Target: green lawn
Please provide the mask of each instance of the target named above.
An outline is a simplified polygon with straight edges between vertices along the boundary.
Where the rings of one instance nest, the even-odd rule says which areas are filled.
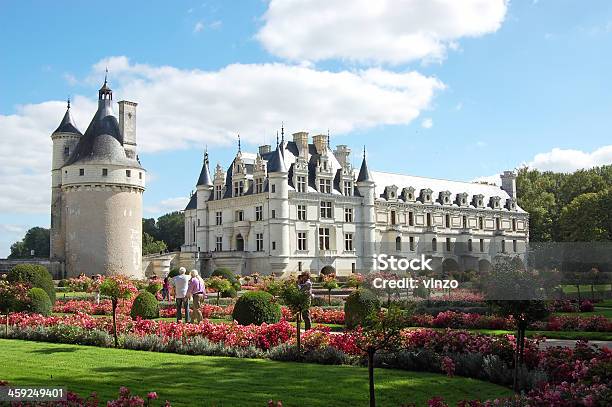
[[[593,292],[603,292],[612,290],[612,285],[608,284],[593,285]],[[580,291],[581,295],[584,299],[588,299],[591,292],[591,285],[580,285]],[[574,285],[562,285],[561,287],[565,293],[578,293],[578,288]]]
[[[96,391],[103,401],[115,397],[120,386],[126,386],[141,395],[149,391],[156,391],[162,400],[169,399],[173,406],[253,406],[264,407],[269,399],[282,400],[284,406],[362,406],[368,403],[367,372],[365,368],[350,366],[335,366],[281,362],[259,359],[246,359],[181,355],[12,340],[0,340],[0,359],[7,361],[0,372],[0,380],[8,380],[11,384],[37,386],[64,386],[83,395]],[[490,383],[459,377],[449,378],[442,375],[383,369],[376,369],[377,399],[380,406],[397,406],[411,401],[424,406],[427,399],[440,394],[452,405],[463,399],[483,399],[511,396],[511,390]]]
[[[606,307],[602,307],[596,306],[593,312],[569,313],[557,312],[552,315],[559,316],[582,316],[580,317],[597,316],[595,315],[603,316],[607,318],[612,318],[612,308]]]
[[[529,330],[525,332],[528,338],[536,336],[543,336],[549,339],[560,339],[577,340],[581,339],[588,340],[593,340],[612,341],[612,333],[606,332],[594,332],[572,331],[533,331]],[[468,330],[471,332],[492,335],[517,334],[515,331],[480,329]]]

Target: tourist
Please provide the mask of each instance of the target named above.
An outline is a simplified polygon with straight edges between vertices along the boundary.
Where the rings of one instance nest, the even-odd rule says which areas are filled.
[[[162,290],[162,300],[171,301],[170,296],[170,280],[168,276],[166,276],[163,281]]]
[[[201,312],[201,308],[206,298],[206,291],[204,281],[199,275],[198,271],[194,269],[190,272],[191,278],[189,282],[187,293],[187,297],[193,298],[192,309],[192,318],[191,322],[198,323],[202,321],[203,317]]]
[[[304,292],[308,293],[309,304],[310,306],[310,301],[314,295],[312,291],[312,283],[310,279],[310,272],[304,272],[298,276],[297,284],[299,289]],[[311,321],[309,313],[309,309],[308,308],[302,311],[302,317],[304,321],[305,330],[309,330],[311,327]]]
[[[94,292],[96,305],[99,305],[100,301],[100,291],[99,287],[102,281],[102,277],[101,274],[94,274],[92,278],[93,282],[92,286],[93,286],[95,290]]]
[[[172,278],[172,284],[175,290],[176,312],[177,322],[180,322],[182,318],[182,311],[184,307],[185,313],[185,322],[188,323],[190,319],[189,308],[189,299],[187,295],[188,286],[190,278],[186,273],[186,269],[182,266],[179,270],[179,275]]]

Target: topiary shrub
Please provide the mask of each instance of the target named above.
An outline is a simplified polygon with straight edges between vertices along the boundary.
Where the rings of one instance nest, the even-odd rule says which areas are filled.
[[[237,289],[236,291],[235,287],[232,286],[229,288],[221,292],[221,297],[224,298],[236,298],[237,296]]]
[[[281,317],[281,308],[279,304],[274,301],[274,297],[269,293],[261,291],[250,291],[241,296],[236,303],[232,315],[233,319],[242,325],[248,325],[253,324],[260,325],[263,323],[275,323],[279,321]]]
[[[217,268],[212,272],[211,276],[217,276],[222,277],[230,281],[232,285],[237,290],[239,290],[241,286],[235,275],[230,269],[226,268]]]
[[[51,301],[49,297],[46,292],[42,288],[34,287],[28,290],[28,296],[30,300],[29,311],[46,316],[50,316],[52,307]]]
[[[52,304],[54,303],[56,297],[54,284],[51,275],[45,267],[41,265],[31,264],[20,264],[13,267],[9,273],[7,279],[9,282],[14,283],[20,282],[43,289],[47,294]]]
[[[373,292],[366,289],[360,288],[349,295],[346,300],[344,307],[345,315],[345,324],[346,328],[351,329],[363,324],[365,320],[371,313],[379,310],[381,306],[379,300]]]
[[[144,319],[153,319],[159,317],[159,304],[157,300],[154,295],[147,291],[143,291],[136,297],[132,305],[130,314],[133,319],[140,317]]]

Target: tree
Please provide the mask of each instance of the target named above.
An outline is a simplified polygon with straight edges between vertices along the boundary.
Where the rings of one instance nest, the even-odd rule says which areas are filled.
[[[167,247],[165,242],[153,239],[154,237],[147,233],[143,231],[142,246],[142,254],[145,255],[163,252],[167,250]]]
[[[31,253],[33,249],[35,257],[48,258],[50,254],[50,230],[42,227],[33,227],[27,231],[22,241],[14,243],[11,247],[11,253],[8,258],[26,258],[33,257]]]
[[[294,281],[289,280],[283,285],[280,293],[280,297],[289,309],[296,317],[297,349],[301,351],[301,319],[302,313],[310,308],[311,304],[311,297],[309,292],[301,290],[298,288]]]
[[[586,242],[606,240],[609,236],[609,232],[601,222],[606,217],[602,212],[603,207],[601,195],[596,193],[586,193],[576,197],[566,206],[562,209],[559,221],[561,232],[561,236],[564,241]]]
[[[113,332],[115,347],[118,347],[118,340],[116,318],[116,311],[119,299],[129,299],[133,294],[139,292],[128,279],[118,276],[112,276],[110,277],[106,277],[100,285],[99,289],[101,295],[105,295],[111,299],[112,306],[113,328]]]
[[[184,213],[176,211],[159,217],[157,221],[157,227],[159,231],[158,239],[164,241],[168,247],[168,251],[173,251],[180,250],[180,248],[184,242]]]
[[[323,288],[327,289],[328,291],[328,304],[331,305],[331,291],[338,288],[339,286],[334,274],[331,275],[327,276],[324,277]]]
[[[369,393],[370,407],[376,407],[375,394],[374,367],[374,357],[377,351],[389,351],[394,352],[401,347],[401,331],[406,325],[407,318],[405,313],[396,306],[392,306],[386,311],[373,312],[362,326],[362,331],[357,340],[356,344],[367,356],[369,384]]]
[[[206,285],[208,287],[216,290],[217,296],[216,305],[219,306],[219,302],[221,293],[230,290],[232,286],[231,282],[224,278],[217,276],[213,276],[207,280]]]
[[[143,218],[142,221],[142,229],[143,233],[146,233],[153,237],[156,240],[160,240],[159,237],[159,230],[157,226],[156,221],[154,218]]]
[[[525,333],[528,326],[532,323],[546,318],[550,312],[545,297],[544,283],[538,274],[524,270],[516,258],[504,258],[498,260],[494,265],[491,273],[486,277],[485,288],[485,297],[494,308],[497,314],[506,317],[512,314],[517,326],[517,333],[515,350],[513,387],[515,392],[519,391],[520,374],[524,358]]]

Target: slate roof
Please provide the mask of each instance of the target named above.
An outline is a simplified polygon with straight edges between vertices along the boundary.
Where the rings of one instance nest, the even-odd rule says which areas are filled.
[[[82,134],[77,128],[71,116],[70,109],[69,105],[62,120],[57,129],[52,133],[71,133],[75,134],[82,135]]]
[[[111,106],[112,100],[99,100],[99,104],[98,109],[87,129],[81,138],[66,164],[71,165],[78,162],[89,163],[98,163],[124,165],[138,168],[142,168],[136,157],[130,158],[127,156],[122,142],[123,138],[119,128],[119,124],[117,119],[114,115]]]
[[[208,166],[209,166],[208,159],[208,153],[205,153],[205,156],[202,168],[196,185],[199,186],[211,186],[213,185],[212,178],[211,178]]]

